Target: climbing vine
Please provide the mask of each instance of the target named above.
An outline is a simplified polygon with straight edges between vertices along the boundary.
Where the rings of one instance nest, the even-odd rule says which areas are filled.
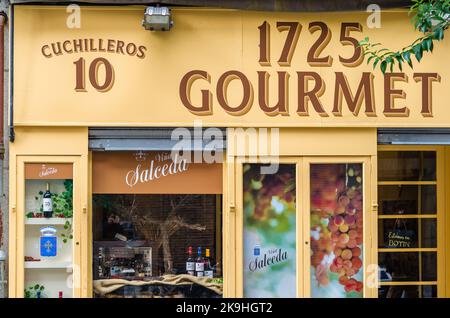
[[[368,37],[358,43],[364,50],[364,54],[367,58],[367,64],[372,64],[374,70],[378,65],[383,74],[389,69],[392,73],[396,64],[401,72],[405,62],[413,69],[413,62],[412,57],[414,56],[418,63],[421,61],[424,53],[433,51],[435,41],[440,41],[444,39],[444,32],[449,28],[450,20],[450,0],[413,0],[413,4],[410,9],[409,14],[412,15],[412,22],[416,30],[420,31],[423,35],[410,44],[396,51],[393,51],[386,48],[382,48],[381,43],[371,43]]]

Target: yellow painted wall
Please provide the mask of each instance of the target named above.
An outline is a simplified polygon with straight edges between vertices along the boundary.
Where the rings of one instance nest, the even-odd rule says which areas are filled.
[[[139,6],[117,7],[81,7],[81,28],[67,28],[67,21],[70,17],[64,6],[14,6],[14,103],[15,125],[133,126],[192,126],[195,119],[201,119],[205,125],[227,126],[318,127],[380,126],[401,127],[447,127],[450,123],[450,114],[448,110],[450,67],[446,61],[449,50],[449,42],[436,43],[433,54],[426,53],[422,62],[415,65],[414,72],[438,72],[442,82],[432,84],[433,117],[424,117],[421,113],[421,83],[414,82],[412,70],[405,66],[408,83],[396,82],[395,88],[404,90],[407,98],[395,100],[395,108],[407,106],[410,111],[409,117],[387,117],[383,114],[384,100],[384,84],[381,72],[364,63],[356,67],[343,66],[338,57],[350,57],[353,53],[352,45],[344,45],[340,42],[341,22],[360,22],[363,28],[363,32],[351,31],[350,35],[360,40],[367,36],[373,41],[393,49],[400,48],[410,43],[419,36],[414,30],[406,11],[388,11],[381,14],[382,29],[370,29],[366,26],[367,12],[330,13],[278,13],[201,9],[173,9],[174,27],[170,32],[146,32],[141,25],[144,8]],[[342,117],[332,115],[335,86],[335,72],[343,72],[353,93],[355,93],[363,72],[372,72],[374,76],[374,91],[376,118],[364,114],[364,103],[358,117],[351,114],[344,100]],[[223,110],[217,101],[216,85],[220,75],[229,70],[241,71],[249,80],[253,88],[253,100],[251,108],[245,115],[233,116]],[[48,58],[41,53],[43,46],[75,39],[118,40],[146,47],[145,58],[116,53],[98,52],[66,53]],[[325,91],[321,100],[328,117],[322,117],[309,106],[309,116],[298,116],[297,74],[300,70],[317,72],[324,79]],[[258,71],[266,71],[270,74],[268,95],[271,106],[277,102],[278,91],[276,84],[278,71],[286,71],[289,75],[289,115],[268,116],[261,111],[258,102]],[[201,101],[201,89],[209,90],[212,95],[212,115],[197,116],[187,110],[180,100],[179,91],[181,78],[190,70],[203,70],[209,73],[211,81],[198,80],[193,83],[191,101],[197,106]],[[321,33],[308,31],[309,22],[325,22],[331,30],[331,39],[319,56],[332,56],[332,66],[311,66],[306,62],[308,52]],[[98,57],[106,58],[114,68],[114,84],[108,91],[100,92],[92,87],[88,75],[91,62]],[[290,67],[277,64],[288,31],[279,32],[275,24],[281,21],[295,21],[302,24]],[[259,27],[265,20],[271,24],[271,66],[259,65]],[[85,92],[75,91],[75,61],[85,58]],[[230,84],[227,98],[230,105],[237,106],[242,98],[242,85],[234,79]],[[104,67],[100,65],[98,79],[103,84]]]

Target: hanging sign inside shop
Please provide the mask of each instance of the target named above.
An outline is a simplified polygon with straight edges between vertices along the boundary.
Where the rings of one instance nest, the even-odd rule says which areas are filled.
[[[385,235],[386,235],[386,237],[385,241],[387,242],[387,246],[385,247],[392,248],[408,248],[412,247],[413,238],[414,234],[412,231],[402,230],[396,230],[392,231],[388,231]]]
[[[408,248],[413,247],[412,245],[415,238],[415,232],[411,230],[408,230],[406,221],[401,219],[396,219],[393,226],[392,230],[385,232],[385,241],[388,248]]]
[[[438,42],[433,51],[411,69],[393,69],[384,74],[364,63],[364,53],[358,42],[366,37],[392,48],[406,46],[417,38],[406,11],[383,13],[383,29],[370,28],[366,26],[367,12],[306,14],[302,13],[263,13],[243,11],[172,9],[175,25],[169,32],[149,32],[140,26],[142,8],[104,7],[83,7],[83,29],[68,29],[66,25],[67,14],[64,8],[40,6],[20,6],[14,8],[14,106],[14,121],[16,126],[43,123],[83,126],[125,126],[130,125],[189,126],[200,117],[205,126],[251,127],[348,126],[395,127],[409,125],[417,127],[434,125],[447,127],[450,122],[450,113],[447,108],[449,68],[443,67],[449,43],[445,41]]]

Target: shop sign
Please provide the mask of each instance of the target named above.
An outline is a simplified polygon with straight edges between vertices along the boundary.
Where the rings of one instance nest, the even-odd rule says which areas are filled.
[[[133,152],[94,152],[92,163],[92,179],[93,193],[112,194],[116,193],[127,194],[218,194],[222,193],[222,164],[218,163],[189,163],[186,158],[176,156],[172,157],[170,152]]]
[[[25,178],[28,179],[73,179],[73,168],[72,164],[68,163],[25,163]]]
[[[19,6],[14,8],[14,46],[14,88],[15,122],[17,126],[34,123],[101,125],[190,126],[194,120],[201,118],[205,125],[236,127],[247,126],[364,126],[449,126],[450,114],[445,101],[449,99],[448,84],[450,69],[442,66],[449,44],[446,40],[436,46],[434,51],[411,69],[394,69],[384,74],[364,63],[364,53],[357,43],[366,36],[387,46],[399,47],[410,43],[417,37],[406,12],[388,12],[383,15],[383,28],[371,29],[366,26],[367,12],[358,12],[339,15],[324,13],[318,15],[272,13],[268,14],[230,11],[173,9],[175,27],[166,33],[145,31],[140,25],[143,13],[141,8],[83,7],[83,28],[69,30],[66,25],[67,15],[63,7]],[[392,32],[398,35],[393,42]]]
[[[135,168],[131,170],[126,174],[125,179],[126,184],[130,187],[134,187],[136,184],[141,183],[151,182],[158,179],[166,177],[170,175],[175,175],[180,173],[187,172],[189,164],[186,159],[180,158],[176,155],[173,159],[169,154],[160,154],[151,159],[145,163],[138,162]]]

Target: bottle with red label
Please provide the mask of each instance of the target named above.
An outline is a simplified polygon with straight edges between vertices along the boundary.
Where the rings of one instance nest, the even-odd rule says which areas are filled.
[[[186,273],[190,275],[195,275],[195,260],[192,254],[192,246],[189,246],[188,249],[188,257],[186,261]]]

